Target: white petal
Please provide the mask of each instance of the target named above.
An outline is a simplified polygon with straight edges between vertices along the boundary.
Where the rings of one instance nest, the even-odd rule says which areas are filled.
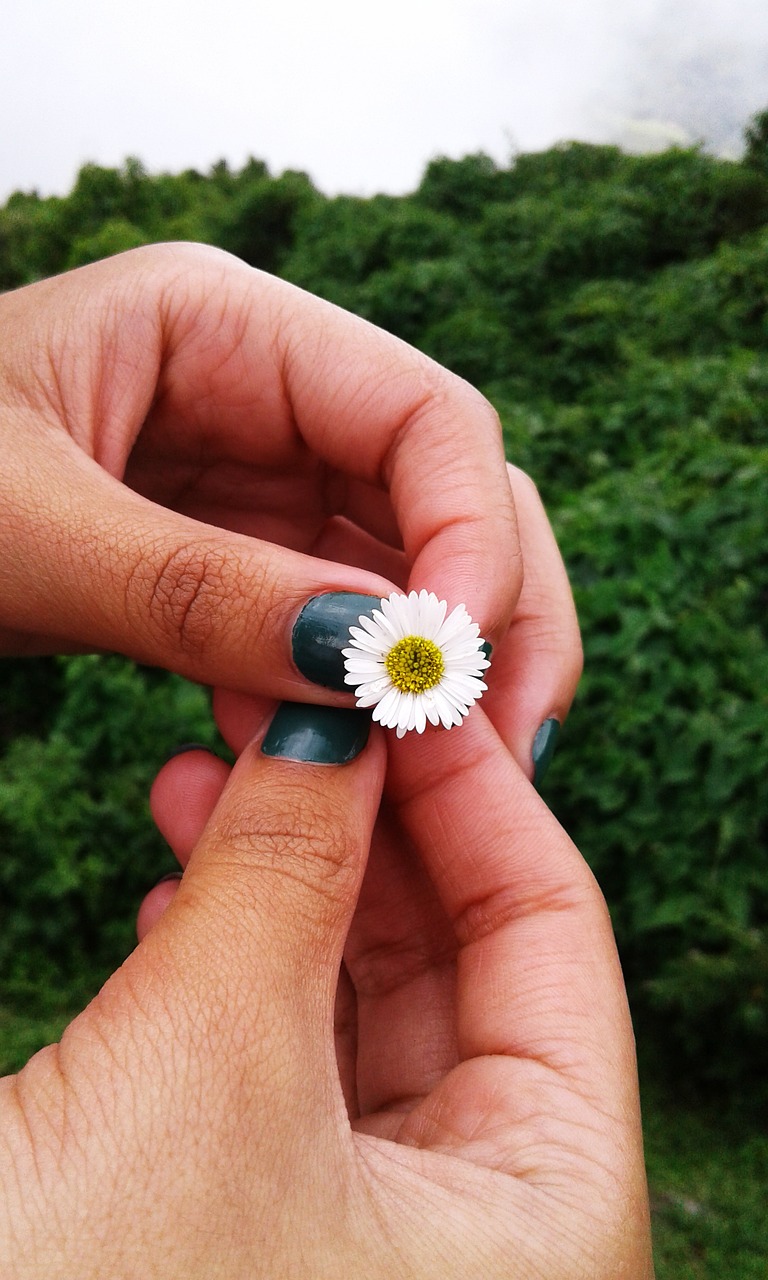
[[[453,724],[457,726],[461,724],[463,719],[468,712],[468,709],[455,704],[452,706],[453,716]]]
[[[457,691],[460,696],[476,697],[483,691],[482,682],[470,676],[451,673],[446,673],[441,682],[441,687],[447,692]]]
[[[463,632],[467,635],[471,635],[471,628],[477,625],[472,621],[463,604],[457,604],[452,613],[449,613],[440,630],[438,641],[440,648],[449,641]],[[480,626],[475,634],[480,635]]]
[[[343,684],[358,688],[359,692],[373,692],[384,693],[389,684],[389,678],[384,676],[379,672],[366,672],[356,673],[352,672],[345,675]]]
[[[360,625],[359,627],[354,626],[350,626],[350,634],[357,636],[367,634],[374,638],[380,636],[380,628],[377,624],[374,617],[366,615],[361,615],[358,620]]]
[[[419,594],[414,591],[410,592],[402,609],[402,616],[404,631],[404,635],[415,634],[421,634],[421,607]]]
[[[446,605],[438,600],[434,593],[423,590],[419,593],[418,624],[417,634],[429,639],[434,639],[442,619]]]
[[[480,650],[480,643],[478,638],[470,636],[463,632],[457,636],[447,640],[441,638],[440,643],[441,651],[452,657],[464,654],[475,654],[479,660],[483,656]]]
[[[399,707],[402,695],[398,689],[391,687],[382,697],[376,706],[373,713],[373,719],[388,727],[394,727],[397,723]]]
[[[385,670],[384,664],[372,658],[361,656],[348,657],[345,662],[345,667],[348,673],[359,672],[366,672],[372,675],[377,674],[382,675]]]
[[[422,704],[426,717],[430,723],[436,726],[440,723],[440,716],[434,695],[434,690],[428,690],[422,696]]]
[[[374,692],[359,689],[355,691],[356,707],[368,709],[376,706],[380,703],[382,696],[380,692]]]
[[[356,691],[357,696],[366,697],[372,696],[379,701],[392,686],[389,677],[386,676],[369,681],[364,681],[360,682]]]
[[[412,727],[410,722],[413,711],[414,695],[409,693],[405,693],[401,695],[401,702],[398,710],[397,721],[398,729],[405,731]]]
[[[393,609],[390,600],[383,600],[381,611],[374,611],[374,616],[381,635],[386,638],[391,646],[392,641],[401,638],[400,624],[397,611]]]
[[[435,641],[444,620],[447,607],[447,602],[438,600],[434,593],[430,593],[425,607],[423,611],[423,629],[422,634],[427,638]]]
[[[455,710],[451,702],[442,691],[439,687],[434,690],[435,703],[439,716],[441,722],[445,728],[450,728],[454,721]]]
[[[363,631],[359,628],[355,627],[350,627],[350,634],[352,638],[351,643],[352,647],[372,652],[382,653],[391,645],[391,640],[379,631],[374,635]]]

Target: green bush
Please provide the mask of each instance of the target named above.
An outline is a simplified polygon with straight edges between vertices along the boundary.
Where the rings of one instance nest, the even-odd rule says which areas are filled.
[[[592,864],[609,900],[632,994],[639,1007],[664,1013],[664,1034],[701,1078],[736,1078],[746,1070],[763,1082],[768,1038],[768,880],[765,778],[768,773],[768,662],[764,619],[768,596],[768,449],[723,443],[711,431],[693,428],[672,435],[662,448],[628,470],[606,475],[566,501],[557,513],[557,528],[571,573],[585,638],[586,672],[550,785],[559,813]]]
[[[152,826],[147,805],[151,779],[175,745],[184,741],[215,742],[205,692],[173,676],[140,669],[122,659],[87,656],[31,663],[26,682],[26,727],[11,740],[0,762],[0,890],[3,902],[3,927],[0,931],[0,1000],[26,1008],[34,992],[69,1003],[93,992],[133,945],[136,909],[144,893],[174,861]],[[24,716],[22,663],[11,663],[8,676],[19,729]],[[41,720],[37,699],[46,701],[46,716]]]

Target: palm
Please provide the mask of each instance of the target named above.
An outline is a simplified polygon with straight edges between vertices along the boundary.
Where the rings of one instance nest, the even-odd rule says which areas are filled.
[[[305,450],[296,450],[289,461],[265,465],[256,457],[237,459],[229,441],[185,438],[181,449],[149,425],[139,438],[127,466],[124,479],[130,487],[156,503],[200,521],[304,552],[309,551],[330,511],[329,479],[326,469]]]
[[[337,1052],[340,1076],[354,1128],[385,1138],[396,1138],[405,1118],[458,1062],[455,1007],[457,946],[454,932],[421,865],[418,854],[398,820],[395,807],[385,801],[378,818],[362,890],[348,940],[337,1005]]]
[[[459,734],[436,733],[425,743],[389,741],[387,782],[356,907],[348,933],[336,999],[336,1058],[359,1165],[349,1170],[350,1186],[363,1167],[380,1191],[378,1213],[396,1239],[418,1194],[424,1216],[417,1243],[435,1252],[435,1276],[448,1274],[466,1249],[475,1259],[478,1205],[514,1240],[519,1275],[537,1274],[539,1249],[569,1236],[570,1224],[599,1204],[601,1214],[620,1223],[641,1216],[642,1173],[616,1147],[616,1132],[634,1125],[630,1075],[613,1043],[625,1040],[627,1023],[610,929],[599,895],[581,859],[513,766],[479,711]],[[220,693],[216,713],[227,738],[239,750],[269,709],[266,702]],[[547,1275],[570,1275],[573,1258],[551,1255]],[[391,1186],[393,1162],[412,1177],[398,1193]],[[602,957],[596,970],[582,953],[586,936]],[[628,1200],[623,1181],[636,1187],[637,1203]],[[485,817],[495,831],[492,843],[483,834]],[[497,811],[506,813],[504,829],[496,826]]]

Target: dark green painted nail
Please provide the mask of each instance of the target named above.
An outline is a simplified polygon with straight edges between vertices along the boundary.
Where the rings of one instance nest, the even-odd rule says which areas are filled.
[[[493,647],[489,641],[485,641],[480,646],[481,650],[486,658],[490,661],[493,651]]]
[[[279,706],[263,741],[261,750],[265,755],[307,763],[337,765],[347,763],[354,759],[365,746],[369,735],[371,720],[370,713],[353,709],[335,708],[285,702]]]
[[[540,727],[535,736],[532,749],[532,757],[534,765],[534,785],[538,790],[540,786],[552,760],[560,729],[560,722],[554,718],[548,718]]]
[[[321,594],[311,599],[300,613],[293,630],[292,639],[293,658],[298,671],[312,682],[334,690],[351,692],[344,682],[345,671],[342,651],[350,642],[349,627],[357,623],[360,615],[381,607],[381,598],[347,592]]]

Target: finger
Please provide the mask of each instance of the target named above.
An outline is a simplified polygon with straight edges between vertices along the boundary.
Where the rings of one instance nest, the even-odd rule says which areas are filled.
[[[239,691],[223,688],[213,690],[212,707],[215,721],[222,737],[235,756],[239,756],[254,736],[270,710],[274,711],[274,703],[255,695],[244,694]]]
[[[521,545],[525,568],[524,582],[508,634],[493,654],[492,675],[482,707],[529,779],[537,771],[532,749],[538,733],[545,726],[539,740],[556,738],[556,727],[563,723],[576,692],[584,662],[578,621],[566,569],[544,508],[534,483],[520,469],[509,466],[510,483],[519,520]]]
[[[392,754],[388,790],[406,829],[415,841],[453,927],[458,944],[457,1035],[461,1065],[413,1121],[423,1140],[428,1129],[434,1138],[438,1108],[443,1107],[443,1122],[461,1142],[483,1130],[484,1159],[496,1161],[520,1118],[514,1099],[523,1107],[531,1103],[530,1088],[579,1095],[620,1126],[635,1114],[632,1033],[612,932],[604,901],[583,859],[503,747],[486,717],[479,711],[455,734],[433,734],[429,754],[406,739]],[[485,1106],[487,1126],[479,1118]]]
[[[359,1115],[358,1079],[367,1110],[382,1109],[382,1086],[387,1099],[405,1097],[402,1075],[383,1086],[376,1084],[383,1060],[401,1063],[403,1048],[412,1053],[414,1036],[407,1025],[400,1036],[387,1035],[384,1047],[376,1034],[382,1025],[389,1026],[394,1012],[393,988],[410,998],[414,991],[401,991],[409,982],[400,982],[398,962],[403,959],[406,922],[402,919],[404,906],[417,902],[412,882],[414,875],[424,880],[414,856],[404,857],[399,843],[396,847],[398,865],[402,868],[402,883],[395,888],[379,873],[372,884],[370,863],[357,914],[363,916],[364,924],[356,923],[347,948],[362,988],[366,1051],[358,1068],[357,994],[347,968],[342,965],[336,999],[334,1024],[340,1079],[350,1117]],[[210,820],[231,772],[228,765],[203,749],[191,749],[174,757],[161,769],[152,786],[150,801],[153,818],[184,868]],[[136,922],[139,942],[152,930],[174,898],[181,873],[163,878],[142,901]],[[245,695],[231,694],[231,710],[223,713],[236,737],[249,730],[251,739],[264,719],[261,705],[256,716],[248,714],[250,699]],[[389,923],[391,910],[396,911],[402,927],[395,941],[381,947],[370,916]],[[434,1056],[428,1083],[434,1083]],[[385,954],[394,956],[394,964],[387,965]],[[445,1003],[452,1009],[452,990]],[[422,946],[418,938],[411,947]]]
[[[247,272],[227,277],[231,312],[238,320],[238,342],[224,368],[228,391],[237,386],[237,422],[250,425],[255,409],[268,428],[299,434],[311,451],[347,477],[387,491],[405,552],[413,568],[409,587],[426,586],[452,603],[464,602],[484,633],[495,643],[505,631],[520,589],[522,572],[513,502],[506,478],[502,438],[497,415],[487,401],[470,386],[400,340],[285,283]],[[164,419],[188,415],[192,404],[198,423],[206,411],[210,430],[220,430],[220,408],[210,395],[210,358],[197,366],[189,357],[196,347],[211,347],[210,312],[191,310],[185,297],[183,315],[173,315],[174,352],[184,351],[184,361],[169,365],[158,410]]]
[[[610,1043],[615,1013],[615,946],[603,898],[583,858],[508,754],[480,709],[454,734],[433,734],[429,753],[405,739],[391,755],[388,795],[419,850],[455,931],[460,949],[459,1047],[462,1057],[493,1054],[546,1057],[549,1045],[556,1058],[566,1038],[588,1058],[597,1045]]]
[[[458,1061],[455,1017],[456,937],[414,848],[397,823],[390,808],[382,806],[374,834],[371,853],[345,952],[345,964],[356,993],[357,1011],[356,1128],[385,1137],[395,1137],[404,1113],[413,1108]]]
[[[312,545],[312,554],[318,558],[355,566],[366,570],[394,583],[400,590],[404,590],[408,581],[409,564],[404,554],[364,530],[358,525],[343,517],[333,517],[326,522]]]
[[[221,796],[231,771],[228,765],[204,748],[191,748],[175,756],[165,764],[156,777],[150,792],[150,808],[156,824],[177,858],[182,868],[186,867],[193,849],[198,842]],[[137,917],[137,936],[140,943],[157,923],[174,898],[181,872],[168,874],[146,895],[140,906]]]
[[[91,648],[122,652],[139,661],[171,668],[199,682],[235,686],[286,699],[351,704],[350,694],[337,695],[316,683],[304,652],[309,679],[296,667],[293,637],[295,621],[309,600],[342,591],[353,592],[354,616],[372,606],[371,597],[356,594],[374,591],[376,603],[393,585],[376,575],[204,525],[157,506],[124,487],[76,449],[67,437],[34,438],[23,457],[12,455],[0,474],[0,497],[6,514],[0,534],[0,578],[4,619],[10,629],[32,632],[48,631]],[[23,470],[34,469],[39,500],[32,506],[24,495]],[[339,651],[348,637],[348,622],[337,639]],[[337,687],[344,688],[342,659]]]
[[[337,1057],[347,1108],[357,1127],[381,1136],[393,1136],[405,1110],[416,1104],[457,1061],[455,1037],[455,937],[415,851],[390,814],[379,811],[371,851],[346,947],[336,1006]],[[214,691],[214,711],[219,728],[234,751],[241,752],[263,718],[264,702],[230,690]],[[152,792],[153,813],[173,847],[168,825],[162,828],[160,805],[168,814],[165,823],[179,823],[178,789],[182,771],[190,769],[187,756],[170,762],[159,775]],[[203,807],[197,798],[197,813]]]
[[[414,1106],[457,1061],[455,1026],[455,936],[414,848],[391,815],[382,809],[377,819],[370,856],[345,951],[345,967],[337,1001],[337,1051],[348,1111],[358,1128],[382,1136],[394,1136],[405,1110]],[[218,726],[231,747],[238,753],[255,731],[264,711],[260,700],[226,690],[214,692],[214,711]],[[161,784],[169,770],[168,766],[155,785]]]
[[[225,762],[204,749],[194,749],[174,757],[166,763],[155,778],[150,793],[150,807],[153,818],[160,832],[169,844],[181,867],[185,867],[206,826],[228,780],[231,770]]]
[[[504,455],[498,418],[488,402],[469,386],[408,349],[398,345],[366,384],[346,388],[350,416],[336,417],[332,437],[328,430],[331,402],[321,398],[317,406],[327,416],[318,422],[300,386],[291,392],[306,425],[305,437],[341,468],[347,450],[357,451],[353,466],[359,478],[386,486],[399,529],[403,548],[411,567],[408,589],[427,588],[451,604],[464,603],[483,631],[495,644],[505,632],[522,584],[522,563],[514,506],[505,476]],[[343,361],[340,372],[346,382],[356,381],[352,367]],[[366,334],[357,351],[351,343],[350,359],[364,359]],[[392,537],[382,520],[371,526],[373,532]],[[402,360],[404,380],[392,374],[396,361]],[[355,429],[363,414],[368,425],[364,435]],[[351,505],[349,513],[364,524],[357,505]]]
[[[327,1102],[329,1083],[338,1082],[333,1036],[333,1011],[342,950],[359,888],[383,779],[384,749],[378,735],[363,749],[361,731],[369,726],[361,713],[293,706],[280,709],[261,741],[250,745],[238,761],[220,801],[192,855],[174,901],[144,942],[162,955],[183,958],[183,984],[177,995],[189,1010],[191,1033],[199,1022],[199,1009],[216,1009],[217,1035],[244,1045],[269,1047],[273,1088],[280,1092],[279,1074],[290,1080],[298,1063]],[[285,1071],[276,1071],[274,1055],[286,1058]],[[342,755],[347,763],[328,766]]]
[[[402,549],[402,538],[395,514],[387,491],[379,486],[357,481],[349,481],[346,486],[344,505],[340,514],[384,544],[396,550]]]
[[[179,882],[181,873],[173,873],[165,877],[145,896],[138,911],[136,928],[138,941],[141,942],[155,926],[175,897]]]
[[[407,580],[408,568],[404,555],[364,531],[347,519],[340,517],[333,517],[326,522],[312,545],[311,553],[318,558],[355,566],[378,574],[403,588]],[[267,699],[230,689],[219,688],[214,691],[213,710],[219,730],[228,745],[238,756],[254,735],[271,705]]]

